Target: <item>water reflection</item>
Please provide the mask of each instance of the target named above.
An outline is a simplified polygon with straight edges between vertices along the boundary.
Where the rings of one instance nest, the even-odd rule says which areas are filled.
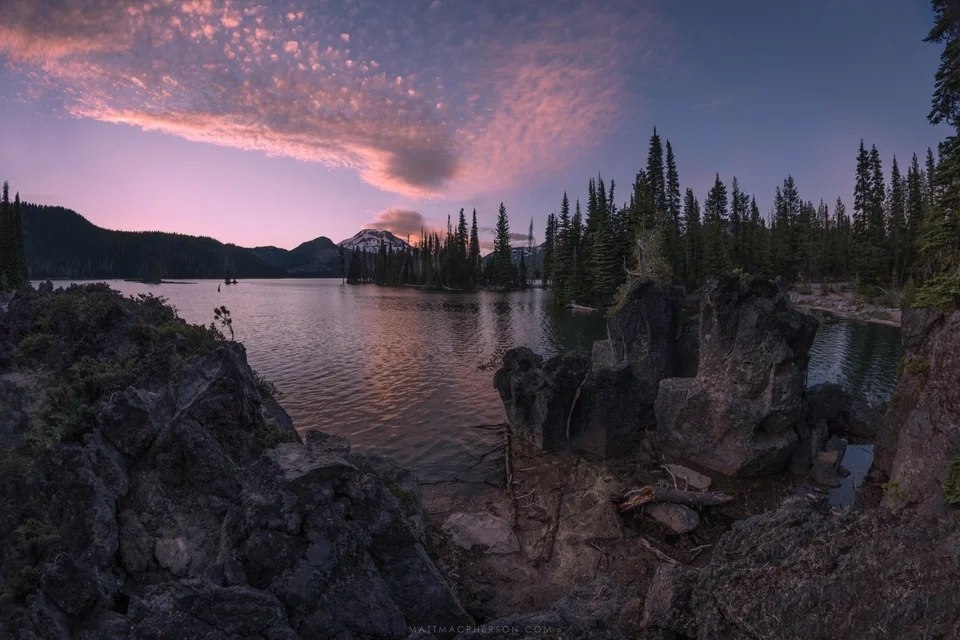
[[[300,429],[319,428],[349,438],[354,448],[389,455],[418,470],[427,482],[455,477],[478,481],[496,465],[496,456],[489,456],[490,465],[470,466],[496,443],[494,433],[471,426],[502,422],[504,413],[491,379],[500,355],[509,348],[522,345],[549,356],[574,348],[589,348],[595,340],[606,338],[604,315],[576,313],[550,305],[547,291],[537,289],[523,292],[432,293],[419,290],[342,285],[338,280],[251,280],[217,291],[218,280],[186,285],[148,285],[115,281],[110,284],[129,296],[148,291],[168,298],[188,322],[209,324],[214,306],[227,305],[233,316],[237,339],[245,344],[251,364],[284,392],[283,403]],[[823,324],[813,348],[809,384],[830,380],[842,382],[873,399],[887,396],[895,383],[900,341],[897,329],[839,322]]]
[[[900,332],[897,327],[868,323],[856,323],[832,319],[822,320],[812,348],[808,377],[808,386],[830,381],[840,383],[851,392],[861,395],[873,404],[888,400],[897,383],[897,366],[901,355]]]

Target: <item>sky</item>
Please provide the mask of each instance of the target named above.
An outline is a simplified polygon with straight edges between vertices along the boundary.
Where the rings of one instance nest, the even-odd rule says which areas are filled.
[[[547,214],[558,209],[563,192],[584,200],[590,176],[616,181],[620,203],[645,159],[653,127],[674,146],[682,188],[691,187],[702,201],[717,172],[728,185],[734,176],[767,214],[777,185],[791,173],[804,199],[851,202],[856,152],[861,139],[880,150],[886,172],[895,154],[902,167],[948,134],[925,120],[940,49],[923,41],[933,17],[926,0],[687,1],[319,0],[4,0],[0,34],[0,173],[26,201],[69,206],[101,227],[129,230],[158,230],[210,236],[245,246],[271,245],[290,248],[323,234],[339,242],[365,227],[386,228],[403,237],[446,225],[447,216],[475,209],[487,245],[499,203],[504,202],[518,241],[532,222],[539,242]]]

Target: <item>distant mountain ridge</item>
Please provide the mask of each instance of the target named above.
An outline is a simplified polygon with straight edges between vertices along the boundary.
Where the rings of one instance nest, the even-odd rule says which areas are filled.
[[[322,236],[306,242],[291,250],[268,246],[248,248],[218,241],[212,238],[164,232],[136,232],[111,230],[98,227],[76,212],[65,207],[25,204],[22,213],[28,267],[31,279],[149,279],[317,277],[340,277],[340,248],[330,239]]]

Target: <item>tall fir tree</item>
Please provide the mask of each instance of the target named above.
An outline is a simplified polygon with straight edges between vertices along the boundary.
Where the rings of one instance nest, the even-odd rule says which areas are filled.
[[[498,211],[498,215],[495,229],[493,259],[493,282],[496,286],[512,288],[516,283],[515,271],[511,255],[511,243],[509,222],[505,205],[501,202]]]
[[[932,0],[935,21],[925,41],[943,45],[938,69],[935,76],[935,88],[928,118],[931,124],[945,123],[955,132],[939,145],[940,162],[934,167],[932,153],[928,152],[928,179],[932,184],[931,204],[927,212],[919,250],[920,271],[925,280],[917,296],[916,304],[946,308],[960,307],[960,7],[955,0]]]
[[[473,209],[468,252],[468,263],[470,270],[472,287],[479,283],[481,265],[480,252],[480,247],[476,208]]]
[[[730,267],[727,238],[727,207],[728,203],[726,187],[717,174],[714,185],[711,189],[704,203],[704,214],[703,267],[707,277],[714,277]]]
[[[685,262],[684,279],[687,285],[694,288],[703,282],[703,232],[702,228],[700,206],[692,189],[687,188],[685,192],[683,212],[684,226]]]
[[[889,258],[891,262],[891,282],[897,285],[901,285],[906,281],[907,271],[907,247],[908,233],[906,213],[906,196],[903,179],[895,156],[892,161],[888,201],[888,218],[887,222],[888,236],[887,241]]]

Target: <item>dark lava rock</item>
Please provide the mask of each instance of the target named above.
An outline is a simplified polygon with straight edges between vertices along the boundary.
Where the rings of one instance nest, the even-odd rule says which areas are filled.
[[[904,352],[901,377],[888,409],[877,444],[875,466],[888,475],[889,481],[885,504],[892,507],[910,507],[934,514],[957,512],[947,502],[947,492],[960,500],[960,384],[957,379],[960,368],[960,311],[950,314],[910,309],[903,313],[903,332]],[[952,462],[956,471],[949,473]]]
[[[870,440],[875,438],[883,418],[881,412],[867,403],[863,398],[854,395],[844,390],[842,385],[834,383],[822,383],[809,388],[805,392],[805,402],[807,419],[812,425],[824,420],[831,433],[847,434]]]
[[[774,638],[787,640],[956,638],[960,623],[960,528],[956,519],[904,519],[881,509],[832,513],[823,505],[800,498],[789,498],[778,510],[740,521],[720,540],[708,565],[702,568],[661,565],[646,597],[644,624],[651,637],[747,640]]]
[[[609,579],[601,579],[578,587],[548,610],[505,617],[482,624],[457,636],[457,640],[481,640],[493,637],[520,640],[553,640],[559,638],[609,640],[625,640],[636,635],[632,634],[631,614],[639,612],[634,595],[629,589],[624,589]]]
[[[756,277],[742,283],[739,276],[727,274],[705,286],[701,301],[699,364],[696,379],[669,378],[661,382],[656,404],[658,439],[661,447],[669,453],[732,476],[755,476],[779,472],[785,468],[798,441],[795,427],[803,416],[802,397],[809,350],[818,326],[816,319],[792,306],[784,287]]]
[[[246,361],[243,346],[181,321],[158,298],[126,299],[102,285],[15,295],[0,314],[0,389],[15,383],[23,396],[14,419],[2,421],[5,431],[17,431],[0,443],[0,536],[5,542],[0,558],[0,638],[406,638],[410,625],[472,623],[425,551],[419,485],[412,473],[381,457],[352,454],[344,439],[312,433],[302,445],[280,405],[269,398]]]
[[[571,449],[603,457],[612,457],[628,453],[638,432],[655,425],[654,405],[660,379],[697,370],[688,360],[696,358],[696,321],[681,324],[682,287],[667,288],[652,281],[637,281],[630,284],[620,304],[607,319],[608,340],[594,342],[589,362],[580,354],[563,355],[546,361],[526,348],[513,349],[506,354],[503,365],[494,377],[494,384],[500,394],[513,432],[544,450]]]
[[[521,347],[512,349],[505,354],[502,365],[494,377],[494,385],[498,391],[505,408],[507,419],[514,434],[545,450],[565,449],[568,445],[567,434],[567,423],[571,407],[589,368],[588,358],[581,353],[566,354],[546,360],[528,349]]]

